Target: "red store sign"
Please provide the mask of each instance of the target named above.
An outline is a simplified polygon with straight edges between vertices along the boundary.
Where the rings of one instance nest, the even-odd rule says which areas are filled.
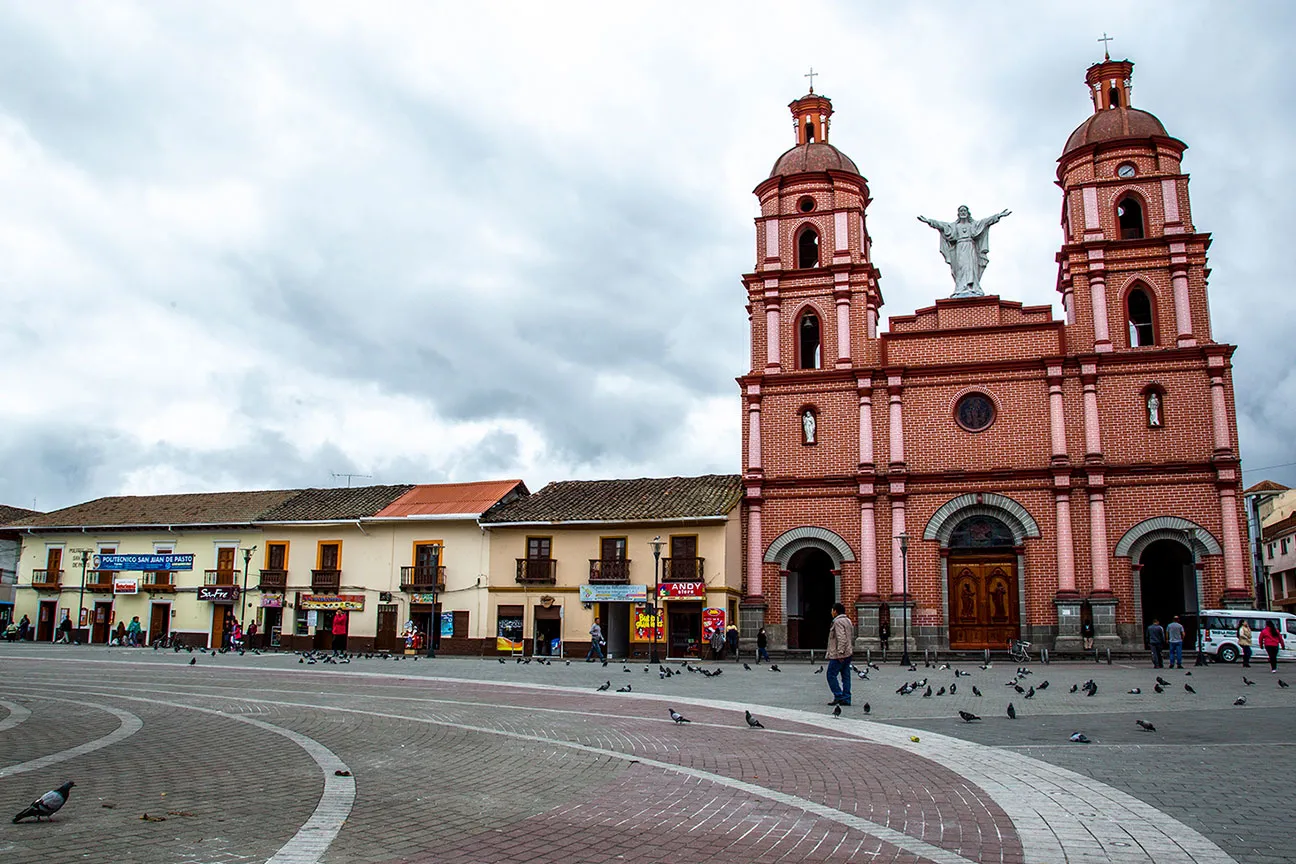
[[[660,599],[701,599],[706,597],[706,584],[701,581],[691,581],[687,582],[668,582],[660,583],[658,587],[658,594]]]

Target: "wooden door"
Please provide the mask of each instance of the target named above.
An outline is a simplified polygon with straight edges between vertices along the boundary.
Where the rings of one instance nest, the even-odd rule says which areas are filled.
[[[284,543],[269,543],[267,549],[266,569],[271,570],[286,570],[287,550],[287,545]]]
[[[60,571],[63,549],[56,547],[48,549],[46,569],[47,569],[47,582],[61,582],[61,577]]]
[[[226,605],[213,603],[212,606],[212,626],[210,638],[209,648],[217,650],[223,647],[223,638],[224,626],[227,613],[227,609]]]
[[[168,633],[170,621],[170,604],[164,603],[153,603],[150,608],[150,615],[148,637],[150,644]]]
[[[48,642],[54,639],[56,623],[55,618],[57,611],[57,601],[41,601],[39,605],[35,639],[41,642]]]
[[[697,555],[697,535],[687,535],[683,536],[670,536],[670,557],[669,572],[663,572],[663,579],[669,581],[696,581],[698,577],[696,561]]]
[[[394,652],[396,647],[398,616],[398,606],[394,604],[379,604],[377,611],[377,632],[375,640],[375,649],[379,651]]]
[[[112,602],[95,602],[92,614],[91,642],[95,644],[105,644],[109,641],[110,621],[112,606]]]
[[[232,547],[223,547],[217,549],[217,555],[216,568],[219,574],[220,584],[233,584],[234,580],[233,577],[235,566],[236,549]]]
[[[335,543],[326,543],[319,547],[319,570],[339,570],[340,551],[339,544]]]
[[[953,557],[948,558],[949,578],[949,622],[950,648],[956,650],[1005,649],[1009,641],[1020,637],[1020,616],[1018,600],[1018,586],[1015,556]]]

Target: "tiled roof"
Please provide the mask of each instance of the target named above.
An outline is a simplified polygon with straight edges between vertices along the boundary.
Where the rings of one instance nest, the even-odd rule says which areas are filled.
[[[39,511],[28,509],[4,505],[0,505],[0,526],[16,521],[23,518],[39,514]]]
[[[727,514],[739,503],[742,492],[740,475],[706,475],[698,477],[645,478],[624,480],[564,481],[551,483],[528,497],[491,509],[481,518],[484,523],[643,520],[713,517]]]
[[[374,486],[347,488],[317,488],[300,490],[291,498],[261,514],[256,521],[271,522],[346,520],[371,517],[414,487],[408,484],[398,485]]]
[[[64,527],[211,524],[239,524],[254,521],[264,512],[281,504],[298,494],[297,490],[276,490],[141,496],[123,496],[102,498],[47,513],[30,516],[17,520],[11,527]]]
[[[1296,512],[1293,513],[1282,519],[1270,524],[1264,526],[1262,533],[1262,542],[1267,542],[1292,533],[1296,530]]]
[[[379,517],[412,517],[463,514],[479,515],[515,492],[524,496],[528,493],[522,480],[509,480],[417,485],[375,514]]]
[[[1256,493],[1272,492],[1275,493],[1289,491],[1289,487],[1283,485],[1274,481],[1268,480],[1264,480],[1243,491],[1244,495]]]

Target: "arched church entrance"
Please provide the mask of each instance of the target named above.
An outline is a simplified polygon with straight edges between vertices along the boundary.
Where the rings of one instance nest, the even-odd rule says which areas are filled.
[[[1185,645],[1191,646],[1196,643],[1198,609],[1196,574],[1192,552],[1182,543],[1173,539],[1160,539],[1146,545],[1139,558],[1140,592],[1144,645],[1148,626],[1155,617],[1164,627],[1177,615],[1185,628]]]
[[[811,546],[795,552],[789,559],[787,581],[787,640],[789,649],[825,650],[832,619],[831,607],[836,600],[836,578],[833,559],[823,549]]]
[[[957,523],[949,538],[947,563],[950,648],[954,650],[1002,649],[1011,640],[1020,638],[1019,578],[1014,533],[1002,520],[987,515],[973,515]]]

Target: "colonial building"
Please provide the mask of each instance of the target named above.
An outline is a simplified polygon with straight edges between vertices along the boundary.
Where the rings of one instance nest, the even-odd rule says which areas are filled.
[[[843,600],[858,616],[861,647],[876,646],[883,619],[896,646],[906,622],[915,645],[1000,649],[1013,637],[1066,649],[1078,647],[1082,619],[1093,620],[1100,646],[1139,646],[1149,618],[1193,614],[1198,608],[1250,604],[1252,592],[1239,515],[1239,466],[1229,346],[1212,339],[1207,291],[1207,235],[1197,230],[1181,159],[1187,145],[1169,135],[1156,116],[1130,106],[1132,62],[1105,60],[1090,67],[1084,80],[1094,111],[1066,140],[1058,164],[1063,236],[1056,284],[1065,318],[1055,321],[1050,308],[980,294],[976,283],[960,282],[958,295],[877,326],[883,298],[866,220],[870,188],[854,163],[828,141],[832,102],[814,92],[791,103],[797,140],[758,187],[755,270],[745,275],[751,331],[751,372],[741,377],[745,503],[745,638],[764,623],[775,646],[823,648],[833,600]],[[968,250],[977,269],[985,265],[985,245],[946,249],[950,257]]]
[[[12,620],[18,620],[13,617],[13,612],[16,589],[18,564],[21,546],[21,536],[18,531],[5,527],[11,522],[36,514],[37,511],[3,505],[0,505],[0,628],[4,627]]]
[[[589,649],[591,623],[599,617],[611,657],[651,656],[655,637],[660,656],[699,656],[706,632],[736,620],[742,579],[740,514],[741,480],[736,474],[710,476],[553,482],[531,496],[489,510],[480,521],[490,536],[490,608],[499,650],[584,655]],[[660,622],[654,616],[654,603],[664,610]]]

